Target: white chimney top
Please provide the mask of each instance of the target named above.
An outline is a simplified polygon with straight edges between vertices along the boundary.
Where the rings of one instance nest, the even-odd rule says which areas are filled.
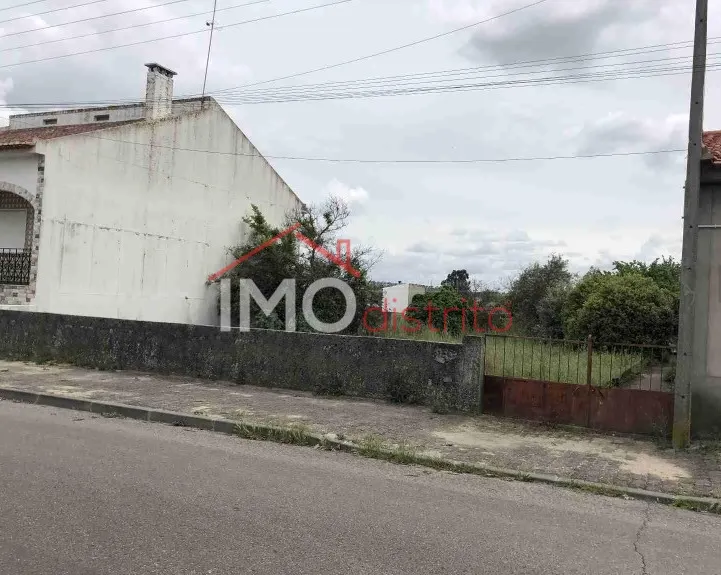
[[[173,77],[177,73],[156,63],[149,63],[144,65],[148,68],[146,88],[145,116],[147,120],[156,120],[170,116],[172,111],[173,85]]]

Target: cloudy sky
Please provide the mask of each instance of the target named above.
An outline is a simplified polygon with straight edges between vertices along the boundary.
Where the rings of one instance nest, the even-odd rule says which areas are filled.
[[[694,0],[552,0],[437,39],[359,62],[287,80],[255,86],[254,90],[323,83],[481,67],[482,81],[516,80],[520,74],[562,78],[589,71],[588,65],[611,74],[596,82],[565,81],[546,85],[385,97],[243,104],[234,88],[354,59],[485,20],[529,3],[533,0],[355,0],[329,7],[241,25],[235,23],[328,3],[334,0],[275,0],[237,7],[253,0],[218,0],[217,24],[207,85],[263,154],[350,159],[433,160],[499,159],[603,154],[684,148],[690,77],[687,73],[613,79],[613,71],[648,66],[668,72],[689,67],[690,47],[645,48],[644,52],[520,67],[518,63],[690,41],[693,37]],[[510,162],[387,164],[272,160],[277,170],[306,202],[316,202],[333,193],[346,197],[356,212],[348,235],[352,241],[375,246],[385,254],[373,273],[378,280],[438,283],[451,269],[465,268],[475,277],[492,284],[515,274],[522,266],[555,252],[566,255],[575,271],[607,265],[615,259],[651,259],[664,254],[679,255],[685,154],[671,154]],[[47,0],[11,10],[18,0],[0,1],[0,115],[29,103],[140,100],[144,93],[146,62],[156,61],[176,71],[175,95],[193,95],[201,92],[207,45],[206,32],[110,50],[101,48],[203,30],[212,8],[212,0],[107,0],[62,11],[22,18],[88,0]],[[712,68],[707,79],[706,129],[721,128],[721,74]],[[721,0],[710,0],[709,55],[715,54],[715,36],[721,36]],[[164,5],[101,19],[97,16],[159,5]],[[46,59],[75,52],[91,52],[67,58]],[[94,35],[118,27],[126,30]]]

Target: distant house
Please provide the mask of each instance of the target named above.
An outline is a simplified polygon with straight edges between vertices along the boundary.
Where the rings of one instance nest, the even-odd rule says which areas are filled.
[[[173,72],[157,64],[148,64],[145,102],[124,105],[13,115],[8,128],[0,131],[0,308],[139,320],[216,325],[218,321],[215,288],[206,285],[207,276],[228,263],[227,249],[242,240],[241,219],[248,214],[251,203],[259,206],[271,225],[282,225],[285,213],[302,205],[301,201],[213,98],[173,100]]]
[[[425,294],[427,290],[426,286],[415,284],[398,284],[383,288],[383,298],[382,307],[392,312],[400,313],[411,305],[413,297],[418,294]]]

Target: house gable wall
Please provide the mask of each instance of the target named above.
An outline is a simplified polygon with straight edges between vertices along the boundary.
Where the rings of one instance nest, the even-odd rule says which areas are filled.
[[[300,206],[300,201],[218,105],[212,104],[206,110],[155,122],[142,123],[48,141],[41,145],[46,155],[46,187],[40,258],[45,263],[39,281],[38,311],[138,320],[217,325],[217,289],[206,285],[206,278],[229,262],[228,249],[243,240],[242,218],[249,213],[251,204],[257,204],[272,224],[281,224],[287,211]],[[199,149],[214,153],[190,152]]]

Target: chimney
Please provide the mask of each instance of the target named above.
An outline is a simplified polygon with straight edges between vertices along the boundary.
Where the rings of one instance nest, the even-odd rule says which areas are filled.
[[[171,116],[172,110],[173,86],[173,77],[176,73],[156,63],[149,63],[145,66],[148,68],[146,89],[145,116],[146,120],[155,120]]]

